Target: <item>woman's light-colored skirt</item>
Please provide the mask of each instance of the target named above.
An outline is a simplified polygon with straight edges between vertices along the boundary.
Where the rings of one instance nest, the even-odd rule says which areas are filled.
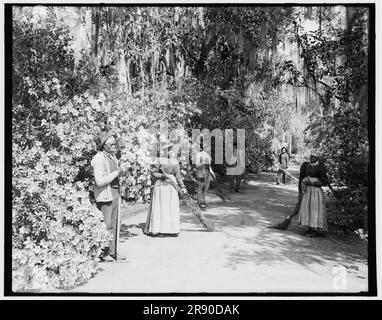
[[[149,209],[144,233],[151,235],[162,233],[169,234],[176,234],[180,232],[180,213],[178,192],[170,182],[158,180],[155,184],[152,192],[150,208]],[[175,177],[173,177],[173,181],[176,183]]]
[[[327,231],[326,213],[326,209],[324,197],[322,189],[320,187],[307,185],[304,192],[299,211],[299,224],[303,226],[308,226],[313,229],[318,230]]]

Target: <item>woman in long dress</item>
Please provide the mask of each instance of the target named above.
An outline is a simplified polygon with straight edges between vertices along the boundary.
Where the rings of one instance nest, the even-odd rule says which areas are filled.
[[[152,173],[155,183],[151,195],[151,202],[147,218],[146,225],[144,229],[144,233],[151,236],[177,236],[180,232],[180,218],[179,199],[178,192],[172,183],[178,184],[184,193],[188,193],[181,176],[179,164],[175,156],[174,150],[169,150],[169,158],[159,158],[152,169]],[[169,144],[164,147],[172,148],[173,144]]]
[[[301,166],[300,173],[300,182],[302,197],[299,209],[299,224],[303,226],[309,226],[308,230],[305,235],[311,237],[320,235],[322,231],[327,231],[326,212],[325,200],[321,186],[324,186],[328,184],[328,180],[325,167],[318,162],[318,156],[316,152],[312,152],[310,158],[310,162],[306,162]]]
[[[285,186],[286,182],[286,176],[285,171],[281,170],[284,169],[284,170],[288,168],[289,156],[286,147],[282,147],[281,152],[281,153],[279,156],[279,162],[280,168],[277,174],[277,185],[278,185],[282,182]]]

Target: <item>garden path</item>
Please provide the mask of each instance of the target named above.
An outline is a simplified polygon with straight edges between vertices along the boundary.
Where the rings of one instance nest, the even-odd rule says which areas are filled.
[[[245,185],[244,192],[232,194],[232,201],[224,202],[211,191],[207,198],[208,206],[204,216],[215,226],[215,232],[207,232],[185,205],[181,209],[181,234],[176,238],[152,238],[143,234],[142,229],[145,223],[147,209],[143,208],[133,215],[125,214],[122,219],[120,252],[127,257],[126,263],[103,263],[99,272],[86,283],[66,292],[71,293],[129,293],[133,294],[148,293],[244,293],[280,292],[284,293],[307,292],[321,293],[330,292],[356,292],[367,291],[368,285],[367,274],[367,244],[355,236],[343,236],[330,233],[322,238],[308,238],[303,236],[304,229],[294,220],[289,229],[284,231],[266,228],[292,212],[297,199],[297,186],[292,184],[285,186],[275,186],[275,173],[263,172],[256,175]],[[293,170],[296,174],[298,168],[294,166]]]

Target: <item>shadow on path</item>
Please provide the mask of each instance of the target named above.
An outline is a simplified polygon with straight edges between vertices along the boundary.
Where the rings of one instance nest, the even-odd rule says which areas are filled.
[[[131,230],[133,229],[140,228],[140,224],[131,224],[127,225],[125,224],[121,224],[120,231],[120,237],[121,241],[125,241],[132,237],[135,237],[139,235],[139,233],[136,233],[135,230]]]
[[[367,245],[356,237],[343,237],[328,233],[324,238],[309,238],[302,236],[305,230],[294,220],[288,230],[284,231],[266,228],[293,212],[297,199],[297,185],[290,185],[279,187],[275,185],[275,174],[271,172],[262,172],[251,180],[244,189],[244,193],[232,193],[232,201],[224,202],[211,191],[207,198],[207,210],[203,211],[204,215],[215,228],[215,232],[207,232],[196,216],[183,204],[181,208],[181,232],[179,237],[154,238],[143,235],[147,212],[122,219],[121,234],[121,252],[128,257],[127,263],[101,264],[100,272],[92,279],[74,290],[78,292],[123,292],[142,293],[157,292],[161,293],[206,292],[212,293],[247,292],[339,292],[333,285],[333,266],[344,266],[348,272],[348,280],[347,292],[358,292],[367,290]]]
[[[271,185],[263,181],[273,181],[272,173],[261,173],[260,183],[247,185],[245,193],[233,194],[233,202],[211,202],[204,214],[205,218],[213,225],[216,231],[225,233],[231,240],[231,244],[225,247],[228,254],[227,266],[233,268],[248,262],[257,265],[269,266],[282,263],[288,264],[292,262],[304,267],[309,268],[311,264],[326,266],[341,264],[350,265],[349,270],[358,270],[356,264],[367,264],[367,244],[356,237],[343,237],[328,233],[323,237],[311,238],[303,236],[306,228],[299,226],[297,216],[287,230],[279,230],[266,228],[280,221],[293,211],[297,201],[297,185],[295,190]],[[197,218],[189,212],[181,216],[181,222],[197,224]]]

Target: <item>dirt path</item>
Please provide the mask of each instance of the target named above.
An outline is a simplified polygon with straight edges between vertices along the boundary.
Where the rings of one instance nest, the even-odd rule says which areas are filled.
[[[367,290],[367,245],[353,236],[345,238],[330,234],[323,238],[308,238],[303,236],[304,230],[294,220],[287,232],[266,228],[292,212],[297,198],[297,187],[293,185],[279,187],[275,185],[275,175],[271,173],[260,173],[245,188],[244,193],[234,193],[231,202],[224,202],[211,192],[207,200],[209,205],[204,215],[215,225],[215,232],[206,232],[198,221],[186,207],[181,207],[181,235],[176,238],[152,238],[144,235],[142,231],[146,217],[146,210],[132,216],[124,216],[121,232],[121,253],[127,257],[127,263],[105,263],[101,265],[101,270],[87,283],[67,292],[116,293],[243,293],[279,292],[358,292]]]

